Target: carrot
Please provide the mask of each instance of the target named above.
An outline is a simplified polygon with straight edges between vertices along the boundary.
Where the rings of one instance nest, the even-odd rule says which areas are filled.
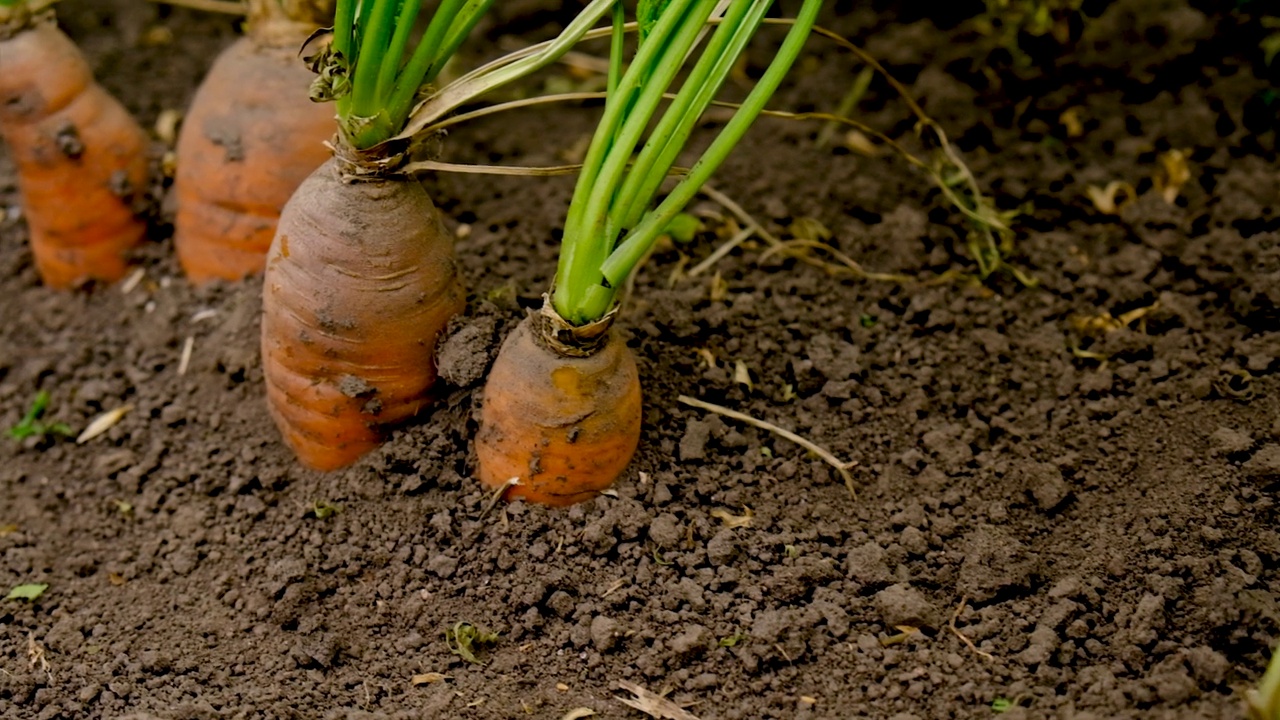
[[[637,448],[641,425],[641,387],[634,357],[624,342],[608,333],[593,339],[590,332],[575,334],[545,307],[541,313],[527,317],[505,341],[498,360],[490,371],[481,418],[481,430],[476,439],[481,482],[496,489],[517,478],[506,496],[554,506],[564,506],[587,500],[608,487],[625,470]],[[527,449],[532,452],[508,452],[509,448]],[[571,337],[567,344],[556,337]]]
[[[429,391],[436,378],[434,342],[451,317],[462,309],[466,299],[453,255],[452,238],[420,183],[393,180],[344,183],[338,163],[331,160],[308,178],[285,208],[269,255],[261,332],[268,404],[276,424],[304,464],[325,471],[349,464],[382,441],[383,429],[413,417],[431,401]]]
[[[524,320],[499,351],[485,387],[477,445],[479,480],[492,489],[506,488],[504,497],[562,506],[589,499],[612,484],[630,463],[641,433],[640,386],[631,352],[613,332],[615,294],[664,230],[721,163],[756,118],[797,57],[821,7],[821,0],[806,0],[781,49],[747,99],[697,161],[661,203],[652,207],[661,185],[700,119],[763,19],[773,0],[721,4],[716,0],[641,0],[637,8],[640,42],[624,74],[621,66],[623,19],[619,9],[614,16],[615,33],[605,111],[593,137],[569,207],[554,288],[539,314]],[[654,120],[665,93],[683,70],[688,76],[664,113]],[[694,52],[705,34],[710,36],[700,54]],[[704,33],[709,20],[718,19],[716,30]]]
[[[91,69],[74,43],[53,24],[51,11],[41,9],[49,2],[16,2],[0,3],[0,133],[16,166],[21,200],[30,230],[30,242],[38,273],[47,286],[65,290],[93,280],[109,282],[122,278],[127,269],[127,252],[143,239],[148,225],[132,209],[132,196],[143,191],[148,180],[147,135],[119,102],[93,80]]]
[[[234,281],[261,272],[283,206],[303,180],[331,155],[324,144],[336,131],[332,108],[307,101],[312,75],[296,55],[311,33],[332,18],[332,2],[321,1],[283,7],[278,0],[255,0],[251,3],[246,35],[222,52],[197,90],[179,136],[176,151],[178,164],[174,182],[177,206],[174,224],[175,249],[183,270],[192,282],[199,284],[218,279]]]
[[[378,444],[389,428],[414,416],[431,402],[436,373],[434,344],[450,318],[464,307],[465,298],[449,235],[438,212],[415,177],[409,157],[417,138],[436,135],[445,115],[487,91],[544,66],[565,52],[573,42],[559,42],[488,65],[442,88],[419,104],[421,89],[432,81],[494,0],[442,0],[412,52],[408,46],[421,3],[392,0],[338,0],[331,44],[317,60],[319,72],[312,96],[335,99],[338,131],[334,158],[312,173],[286,204],[265,262],[262,352],[269,410],[284,439],[305,465],[328,471],[351,463]],[[592,12],[566,27],[566,35],[580,37],[614,0],[591,0]]]

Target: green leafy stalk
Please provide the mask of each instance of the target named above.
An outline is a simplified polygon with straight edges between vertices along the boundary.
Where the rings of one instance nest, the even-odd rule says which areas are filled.
[[[589,149],[569,207],[560,259],[560,268],[571,273],[570,284],[585,276],[598,275],[600,266],[612,248],[612,238],[605,238],[607,212],[630,161],[633,150],[663,99],[663,93],[670,86],[717,0],[671,0],[662,16],[658,18],[620,82],[616,92],[607,99],[605,111]],[[598,283],[579,283],[584,293],[597,293]],[[561,313],[572,322],[578,322],[561,309]]]
[[[432,15],[421,39],[410,52],[410,41],[420,13],[420,0],[339,0],[336,10],[332,53],[327,60],[329,72],[321,72],[322,77],[338,75],[349,80],[338,92],[315,94],[319,97],[335,97],[343,137],[354,149],[369,149],[389,140],[404,130],[418,93],[434,79],[491,6],[495,0],[443,0]]]
[[[753,90],[707,149],[661,203],[653,207],[655,197],[706,108],[711,104],[737,59],[760,25],[773,0],[728,3],[723,17],[668,109],[649,133],[639,153],[635,151],[661,101],[696,44],[717,3],[694,0],[654,0],[639,20],[644,39],[625,74],[608,96],[605,112],[594,136],[568,212],[553,298],[555,310],[572,324],[583,325],[602,318],[612,307],[617,290],[675,216],[679,214],[730,153],[765,107],[799,55],[820,10],[822,0],[806,0],[778,52]]]

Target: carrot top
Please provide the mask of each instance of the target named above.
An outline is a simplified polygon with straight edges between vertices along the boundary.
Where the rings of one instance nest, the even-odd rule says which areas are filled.
[[[608,96],[603,116],[594,135],[568,211],[553,298],[555,310],[573,325],[583,326],[603,318],[612,307],[617,290],[671,221],[687,204],[745,134],[781,82],[801,51],[821,7],[821,0],[806,0],[782,45],[767,70],[721,132],[662,202],[653,207],[657,194],[701,116],[714,99],[737,59],[760,26],[773,0],[640,0],[637,11],[641,39],[627,69],[622,73],[622,16],[615,13]],[[661,103],[683,69],[688,74],[664,113],[652,124]],[[699,53],[695,52],[706,36],[708,23],[719,23]]]
[[[420,89],[434,80],[495,0],[441,0],[416,45],[410,51],[410,43],[422,4],[419,0],[338,0],[331,44],[319,64],[323,66],[313,92],[313,100],[336,100],[342,138],[354,149],[365,150],[389,140],[404,128]]]

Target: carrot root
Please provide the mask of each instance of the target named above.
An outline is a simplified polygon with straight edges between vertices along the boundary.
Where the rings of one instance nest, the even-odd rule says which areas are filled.
[[[191,281],[199,285],[217,279],[233,281],[261,272],[284,204],[308,175],[331,155],[324,143],[337,131],[331,106],[309,102],[307,95],[312,73],[296,58],[296,49],[263,46],[255,37],[245,37],[232,44],[219,56],[197,92],[179,136],[174,190],[178,204],[175,219],[174,245],[183,270]]]
[[[122,278],[128,269],[127,252],[144,239],[147,223],[134,212],[132,197],[144,191],[148,178],[146,133],[119,102],[94,81],[91,70],[74,43],[50,23],[41,21],[0,42],[0,132],[17,167],[19,189],[30,232],[30,241],[36,267],[45,285],[64,290],[92,280],[110,282]]]
[[[333,159],[312,173],[286,205],[268,256],[263,292],[262,351],[269,410],[286,441],[306,466],[329,471],[350,464],[383,441],[387,429],[416,415],[432,401],[430,390],[436,379],[435,343],[451,317],[462,309],[465,298],[453,253],[452,238],[421,185],[412,179],[345,183]]]
[[[641,424],[641,389],[634,357],[625,343],[615,336],[606,336],[599,349],[584,358],[565,355],[547,342],[541,316],[526,317],[504,343],[486,381],[477,446],[479,480],[494,491],[516,479],[504,496],[555,506],[566,506],[588,500],[611,486],[628,465],[638,446]]]

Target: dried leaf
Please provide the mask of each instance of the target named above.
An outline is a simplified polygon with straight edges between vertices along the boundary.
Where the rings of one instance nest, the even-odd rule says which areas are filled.
[[[445,674],[437,672],[427,672],[413,675],[410,683],[414,686],[419,686],[427,684],[432,684],[446,681],[451,678]]]
[[[4,525],[0,525],[0,538],[18,531],[20,527],[16,524],[6,524]]]
[[[744,515],[736,515],[724,508],[716,508],[710,511],[711,516],[720,520],[729,528],[751,527],[753,520],[753,513],[749,507],[744,506]]]
[[[1091,185],[1086,188],[1087,195],[1097,210],[1104,214],[1117,215],[1124,206],[1136,199],[1137,195],[1136,191],[1130,183],[1117,180],[1109,183],[1103,188]]]
[[[657,720],[698,720],[698,718],[664,697],[628,681],[618,681],[618,687],[634,695],[635,699],[620,697],[615,698],[620,702],[644,713]]]
[[[117,424],[127,413],[133,409],[133,405],[125,405],[100,414],[92,421],[76,439],[77,444],[82,444],[106,432]]]
[[[580,719],[594,716],[598,714],[595,710],[585,707],[580,707],[569,711],[559,720],[582,720]]]
[[[733,379],[735,383],[745,386],[749,390],[753,390],[753,385],[749,369],[743,360],[737,360],[735,363],[734,377]]]
[[[713,352],[707,348],[697,348],[695,351],[707,365],[708,369],[715,368],[717,365],[717,361]]]
[[[109,573],[108,576],[109,583],[115,586],[122,586],[128,583],[128,580],[118,573]]]

